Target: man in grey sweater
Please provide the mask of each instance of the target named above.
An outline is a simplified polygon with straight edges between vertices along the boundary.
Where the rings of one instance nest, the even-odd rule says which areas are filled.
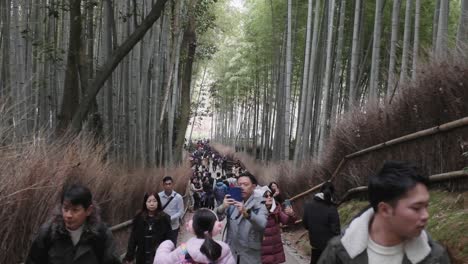
[[[253,193],[257,185],[257,181],[254,176],[247,172],[238,177],[238,184],[241,189],[241,193],[242,201],[237,201],[230,197],[230,194],[226,195],[222,205],[220,205],[216,210],[220,218],[227,217],[227,235],[225,241],[229,244],[232,253],[235,258],[237,263],[248,264],[256,264],[261,263],[261,243],[263,238],[263,234],[267,221],[268,212],[265,206],[262,202],[263,200],[262,196],[257,196]]]

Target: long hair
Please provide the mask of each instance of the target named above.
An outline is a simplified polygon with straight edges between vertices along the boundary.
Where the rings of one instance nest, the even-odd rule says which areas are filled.
[[[200,248],[200,252],[204,254],[206,257],[212,261],[216,261],[220,257],[222,252],[222,248],[212,237],[212,232],[215,224],[218,219],[214,212],[205,208],[203,208],[196,211],[193,217],[193,230],[197,238],[206,239]]]
[[[159,216],[162,211],[162,206],[160,198],[157,192],[146,192],[144,196],[144,197],[140,214],[145,218],[147,217],[149,212],[147,208],[146,203],[150,196],[154,196],[157,202],[157,207],[155,211],[155,216]]]
[[[273,191],[272,186],[274,183],[276,185],[279,190],[279,186],[277,182],[273,181],[268,184],[269,189]]]

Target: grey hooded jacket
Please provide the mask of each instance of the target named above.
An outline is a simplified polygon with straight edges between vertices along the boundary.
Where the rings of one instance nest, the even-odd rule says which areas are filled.
[[[247,210],[250,211],[250,216],[248,219],[243,217],[236,207],[232,205],[225,209],[222,204],[216,211],[220,219],[227,218],[227,232],[225,242],[230,246],[232,254],[236,260],[239,259],[241,264],[256,264],[261,263],[261,246],[264,230],[266,226],[268,214],[266,207],[262,202],[263,198],[252,194],[250,198],[246,201],[244,205]]]

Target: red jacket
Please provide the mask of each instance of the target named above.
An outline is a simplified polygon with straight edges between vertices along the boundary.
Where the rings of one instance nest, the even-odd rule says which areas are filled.
[[[280,223],[285,224],[291,223],[295,221],[295,217],[292,217],[283,212],[279,204],[274,211],[269,213],[262,243],[262,264],[276,264],[285,262],[285,256],[282,242],[281,238],[281,234]]]

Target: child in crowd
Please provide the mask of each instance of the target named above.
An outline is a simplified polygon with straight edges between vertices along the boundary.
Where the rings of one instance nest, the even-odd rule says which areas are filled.
[[[181,244],[178,248],[173,248],[175,247],[172,241],[168,240],[163,242],[158,249],[154,260],[154,264],[174,264],[197,263],[230,264],[234,264],[235,262],[228,245],[221,241],[216,241],[212,238],[222,231],[222,223],[218,221],[217,215],[211,210],[203,208],[196,211],[192,219],[187,224],[187,229],[196,236]]]
[[[153,263],[155,252],[158,246],[165,240],[169,239],[169,231],[171,230],[170,217],[163,210],[160,198],[157,192],[150,193],[145,193],[141,211],[137,213],[133,220],[133,224],[131,234],[128,243],[128,247],[126,255],[124,259],[125,263],[130,263],[136,258],[136,264],[149,264]]]

